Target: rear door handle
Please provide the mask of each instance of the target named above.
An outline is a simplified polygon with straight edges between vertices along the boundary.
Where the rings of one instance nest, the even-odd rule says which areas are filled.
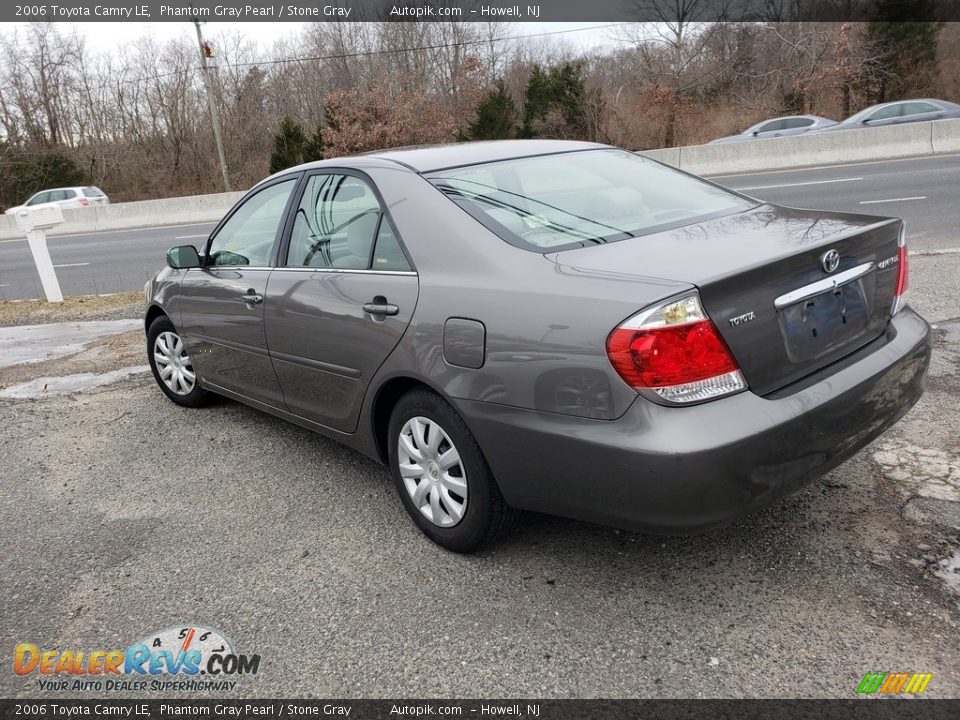
[[[260,304],[263,300],[263,295],[255,293],[254,289],[249,289],[246,294],[242,295],[240,299],[247,304]]]
[[[385,298],[378,296],[371,302],[363,304],[362,308],[364,312],[376,316],[396,316],[399,312],[399,306],[388,303]]]

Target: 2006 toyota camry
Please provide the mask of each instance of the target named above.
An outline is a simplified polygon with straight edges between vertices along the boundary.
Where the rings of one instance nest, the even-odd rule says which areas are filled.
[[[908,267],[903,225],[898,219],[784,208],[761,202],[628,152],[603,145],[555,141],[512,141],[398,150],[304,165],[276,174],[254,187],[217,226],[200,252],[186,245],[169,250],[167,266],[146,285],[149,361],[162,392],[181,406],[199,407],[212,391],[330,436],[390,466],[401,501],[422,532],[446,548],[467,553],[491,541],[508,527],[522,508],[648,531],[674,533],[709,529],[777,499],[842,462],[898,420],[919,399],[930,352],[929,325],[904,303]]]

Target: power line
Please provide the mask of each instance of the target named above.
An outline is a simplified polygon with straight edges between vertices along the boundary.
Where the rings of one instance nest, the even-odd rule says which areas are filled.
[[[593,26],[537,33],[512,35],[496,38],[475,39],[449,43],[443,43],[376,50],[372,50],[333,54],[230,63],[225,62],[219,65],[224,67],[237,68],[343,59],[401,54],[415,52],[473,46],[576,33],[591,30],[599,30],[633,24],[625,22],[618,22]],[[180,75],[184,72],[196,70],[196,66],[188,66],[181,70],[173,71],[116,81],[111,81],[85,90],[93,91],[152,80],[157,80]]]
[[[242,67],[328,60],[398,54],[403,53],[471,46],[558,35],[623,26],[633,23],[620,22],[595,26],[530,34],[506,36],[499,38],[492,38],[469,40],[450,43],[445,43],[378,50],[360,51],[356,52],[314,56],[233,63],[223,63],[228,67]]]

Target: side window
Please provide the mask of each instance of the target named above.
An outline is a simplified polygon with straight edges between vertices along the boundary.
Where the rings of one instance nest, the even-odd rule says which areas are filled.
[[[376,241],[372,269],[388,271],[410,271],[410,266],[400,247],[397,237],[388,218],[384,216],[381,222]]]
[[[267,266],[288,199],[298,179],[292,178],[263,189],[245,201],[222,227],[212,240],[208,254],[212,265],[219,266]]]
[[[866,120],[873,121],[884,120],[894,118],[900,116],[903,108],[903,106],[898,104],[886,107],[879,110],[870,115]]]
[[[380,205],[372,188],[363,180],[355,176],[338,174],[313,175],[307,181],[295,218],[287,256],[287,266],[356,269],[369,269],[374,239],[382,213]]]
[[[903,115],[910,115],[927,113],[938,112],[939,108],[928,103],[924,102],[909,102],[904,104]]]
[[[39,193],[28,200],[24,205],[32,206],[50,202],[50,198],[51,194],[49,191]]]
[[[786,125],[786,121],[782,120],[777,120],[766,124],[761,127],[758,132],[770,132],[785,129]]]
[[[784,121],[785,125],[784,126],[785,129],[794,129],[803,127],[807,127],[813,124],[814,120],[807,118],[792,118]]]

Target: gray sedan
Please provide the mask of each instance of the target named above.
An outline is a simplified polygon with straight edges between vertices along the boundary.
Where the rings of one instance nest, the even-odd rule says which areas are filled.
[[[947,101],[935,99],[919,99],[913,100],[890,102],[871,106],[838,123],[817,130],[817,132],[826,132],[919,122],[956,118],[960,118],[960,105]]]
[[[217,393],[341,441],[390,468],[401,501],[418,528],[442,546],[461,553],[476,550],[506,531],[523,508],[658,533],[684,533],[710,529],[777,500],[847,459],[903,416],[919,398],[931,350],[927,323],[906,305],[907,257],[903,223],[898,219],[793,209],[769,205],[620,149],[596,144],[553,141],[509,141],[389,151],[298,166],[256,185],[219,224],[202,247],[171,248],[167,266],[146,285],[148,359],[160,389],[176,404],[197,408]]]
[[[713,140],[708,144],[723,144],[748,141],[758,139],[763,139],[797,135],[835,125],[836,121],[824,117],[813,115],[797,115],[765,120],[735,135],[723,137]]]

